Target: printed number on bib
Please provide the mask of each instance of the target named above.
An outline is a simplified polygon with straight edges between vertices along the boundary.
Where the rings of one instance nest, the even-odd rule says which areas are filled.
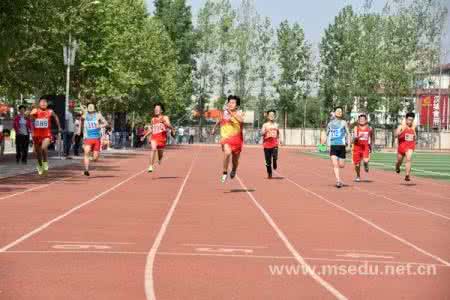
[[[267,133],[267,137],[270,138],[276,138],[277,136],[277,130],[275,129],[270,129]]]
[[[340,133],[340,129],[331,129],[330,134],[332,139],[333,138],[339,138],[341,136]]]
[[[48,123],[48,119],[36,119],[34,123],[36,129],[37,128],[48,128],[49,124]]]
[[[152,129],[153,133],[153,134],[157,134],[161,133],[165,131],[165,125],[161,123],[157,123],[159,124],[154,124]]]
[[[409,142],[414,141],[414,135],[412,134],[406,134],[405,137],[405,141],[411,141]]]
[[[87,129],[96,129],[98,128],[97,123],[98,122],[92,121],[87,121]]]
[[[368,140],[368,133],[366,132],[362,132],[364,133],[359,133],[359,139],[362,140]]]

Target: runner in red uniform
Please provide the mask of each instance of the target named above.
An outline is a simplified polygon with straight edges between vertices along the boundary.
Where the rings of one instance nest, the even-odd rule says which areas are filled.
[[[221,182],[225,183],[228,177],[228,173],[230,158],[232,162],[232,169],[230,173],[231,180],[235,177],[239,162],[240,154],[242,150],[243,142],[243,125],[244,119],[243,113],[239,110],[240,102],[240,97],[231,95],[228,98],[226,106],[223,111],[220,120],[215,125],[211,133],[214,135],[218,125],[220,125],[220,132],[221,138],[220,142],[224,156],[223,157],[223,173],[221,177]]]
[[[56,124],[58,128],[58,136],[61,132],[60,122],[58,117],[52,109],[48,109],[48,103],[46,98],[41,97],[39,101],[39,108],[35,108],[31,111],[30,115],[33,121],[33,142],[36,155],[38,163],[37,168],[38,174],[42,175],[47,173],[49,168],[48,163],[48,147],[50,144],[52,136],[51,133],[51,122],[52,116],[55,120]]]
[[[374,140],[373,130],[369,125],[367,121],[367,117],[365,114],[361,114],[358,118],[358,123],[356,127],[354,127],[353,134],[353,162],[355,167],[356,177],[355,181],[360,183],[360,165],[362,159],[364,163],[364,168],[366,172],[369,172],[369,162],[370,158],[371,146]]]
[[[153,169],[156,161],[156,157],[158,156],[158,160],[159,164],[161,164],[167,140],[167,129],[170,129],[173,134],[174,129],[171,124],[168,116],[163,115],[164,109],[163,105],[161,103],[157,103],[154,107],[154,115],[152,119],[148,130],[141,139],[143,142],[147,136],[151,135],[151,139],[150,142],[151,146],[150,159],[150,164],[148,170],[149,173],[153,172]],[[156,151],[159,155],[155,155]]]
[[[405,170],[406,175],[405,177],[405,181],[410,181],[411,165],[412,155],[415,149],[416,139],[416,126],[414,121],[415,117],[415,113],[408,113],[402,123],[398,128],[396,132],[396,136],[398,139],[398,146],[397,161],[395,169],[397,173],[400,173],[400,168],[402,164],[405,157],[406,157]]]
[[[266,114],[267,118],[267,122],[263,124],[262,128],[261,133],[263,137],[263,144],[265,160],[268,177],[270,180],[272,177],[272,165],[274,170],[278,169],[277,168],[278,155],[279,139],[279,129],[278,125],[275,121],[276,114],[275,110],[269,110]]]

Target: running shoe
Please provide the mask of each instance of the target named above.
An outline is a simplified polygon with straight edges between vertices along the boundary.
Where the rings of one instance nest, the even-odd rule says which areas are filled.
[[[90,175],[89,171],[85,170],[87,171],[84,171],[84,176],[90,176]]]
[[[268,174],[268,179],[272,179],[273,177],[271,173]]]
[[[49,169],[49,167],[48,162],[42,162],[43,173],[46,174],[48,173]]]
[[[230,173],[230,178],[233,179],[236,177],[236,170],[232,170]]]
[[[411,182],[410,176],[408,175],[405,176],[405,181],[409,182],[410,180]]]
[[[396,167],[395,172],[399,174],[401,171],[399,166],[397,164]]]
[[[277,160],[273,160],[273,169],[276,170],[277,170]]]
[[[367,174],[369,171],[369,163],[364,163],[364,169]]]
[[[356,177],[355,180],[355,182],[361,182],[361,181],[360,177]]]
[[[226,175],[228,174],[223,174],[221,177],[221,182],[224,183],[226,182],[228,176]]]
[[[147,171],[149,172],[147,173],[152,173],[153,171],[153,166],[151,165],[149,166]]]
[[[336,185],[337,188],[341,188],[343,185],[341,182],[337,182]]]
[[[43,167],[42,166],[38,164],[36,167],[37,171],[39,175],[43,175],[44,171]]]

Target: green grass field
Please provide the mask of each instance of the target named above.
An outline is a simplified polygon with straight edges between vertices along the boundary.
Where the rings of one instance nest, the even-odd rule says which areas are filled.
[[[417,176],[450,181],[450,154],[446,153],[415,152],[413,156],[412,167],[412,175]],[[396,159],[396,153],[388,153],[376,152],[372,154],[370,166],[380,169],[394,172],[394,166]],[[324,153],[315,152],[309,154],[329,159],[329,153]],[[347,162],[351,163],[351,153],[347,153]],[[404,166],[402,166],[402,171],[404,170]]]

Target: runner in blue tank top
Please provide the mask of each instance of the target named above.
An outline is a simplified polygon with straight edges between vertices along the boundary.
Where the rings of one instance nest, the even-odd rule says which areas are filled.
[[[340,189],[343,185],[340,176],[340,169],[345,167],[345,162],[347,146],[351,145],[349,129],[348,125],[346,121],[342,119],[343,115],[343,109],[339,107],[335,109],[334,118],[328,123],[327,128],[327,143],[330,148],[330,156],[333,166],[334,172],[336,179],[336,187]]]
[[[94,104],[89,104],[86,111],[84,110],[82,118],[82,127],[84,139],[83,143],[84,155],[84,169],[85,167],[84,176],[90,176],[89,170],[90,156],[91,151],[93,154],[93,160],[98,161],[101,144],[101,130],[108,125],[102,114],[96,111]]]

